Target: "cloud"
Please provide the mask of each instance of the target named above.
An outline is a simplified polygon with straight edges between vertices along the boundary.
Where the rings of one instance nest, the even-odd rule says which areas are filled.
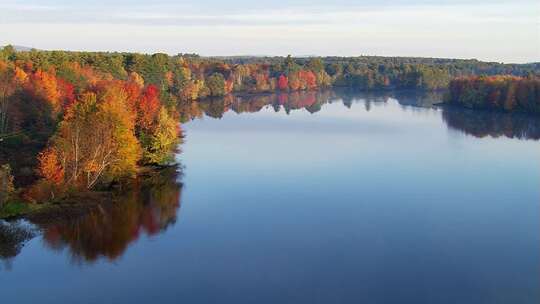
[[[106,8],[93,6],[86,6],[74,7],[54,5],[49,6],[33,4],[9,4],[0,6],[0,24],[34,23],[65,24],[123,24],[157,26],[221,26],[244,25],[254,26],[285,25],[295,26],[324,24],[331,25],[337,24],[345,26],[365,25],[368,21],[379,25],[381,19],[386,23],[395,23],[406,21],[416,22],[420,17],[425,24],[432,22],[439,23],[443,21],[453,24],[465,22],[470,23],[489,23],[534,24],[537,20],[537,12],[521,5],[509,5],[495,4],[490,6],[482,5],[422,5],[395,6],[377,5],[326,6],[290,7],[277,9],[271,8],[260,10],[245,8],[232,11],[216,11],[211,9],[202,11],[200,7],[185,5],[134,5],[126,7],[111,6]],[[519,18],[514,17],[519,14]]]

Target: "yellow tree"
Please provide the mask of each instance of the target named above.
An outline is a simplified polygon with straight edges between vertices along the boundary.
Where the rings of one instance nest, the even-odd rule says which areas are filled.
[[[62,168],[64,172],[64,180],[66,184],[89,189],[94,187],[98,183],[102,181],[110,181],[128,175],[132,175],[135,171],[137,162],[140,158],[141,152],[140,146],[134,134],[135,118],[126,103],[127,95],[120,86],[110,85],[97,95],[93,93],[86,93],[69,109],[60,125],[57,133],[53,139],[52,145],[62,163]]]
[[[143,88],[144,86],[144,80],[139,74],[135,72],[131,72],[129,75],[129,77],[128,81],[137,84],[139,88]]]
[[[145,162],[149,163],[164,164],[172,160],[173,155],[172,153],[179,142],[179,124],[174,118],[169,115],[167,110],[163,107],[161,107],[156,123],[151,133],[143,138],[142,142],[145,148],[144,153],[144,158]]]

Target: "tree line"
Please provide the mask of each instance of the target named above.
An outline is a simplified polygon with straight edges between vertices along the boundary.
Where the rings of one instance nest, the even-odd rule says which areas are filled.
[[[141,76],[147,84],[153,84],[159,88],[164,102],[173,103],[213,96],[222,96],[231,93],[245,92],[252,93],[282,91],[294,91],[334,86],[355,88],[365,90],[419,89],[428,90],[445,89],[453,78],[467,76],[504,74],[522,76],[540,73],[540,64],[505,64],[472,60],[422,58],[361,56],[357,57],[309,57],[305,58],[281,57],[203,57],[193,54],[180,54],[172,56],[163,53],[149,54],[127,53],[51,51],[36,51],[18,52],[7,46],[0,53],[0,59],[16,62],[32,62],[36,68],[47,70],[52,67],[60,67],[66,64],[75,62],[83,66],[89,66],[98,71],[112,75],[116,79],[127,80],[132,72]]]
[[[445,101],[450,104],[462,106],[473,109],[502,110],[506,112],[522,112],[540,114],[540,77],[521,77],[505,75],[499,76],[479,76],[456,78],[450,82],[448,92],[446,96]]]

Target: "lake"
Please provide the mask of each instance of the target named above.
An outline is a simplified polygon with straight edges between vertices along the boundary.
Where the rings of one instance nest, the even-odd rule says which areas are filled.
[[[222,98],[188,104],[180,109],[185,139],[177,158],[181,166],[135,186],[119,204],[97,208],[82,216],[47,225],[20,222],[0,225],[0,236],[4,239],[0,253],[0,298],[3,303],[171,303],[509,303],[540,303],[540,118],[432,106],[442,98],[437,94],[394,93],[366,94],[342,91],[326,91]]]

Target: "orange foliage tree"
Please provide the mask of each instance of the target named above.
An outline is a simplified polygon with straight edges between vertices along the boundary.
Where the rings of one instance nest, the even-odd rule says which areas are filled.
[[[140,146],[134,134],[135,122],[134,116],[127,106],[126,101],[126,94],[117,86],[112,85],[99,93],[99,97],[94,93],[86,93],[81,96],[65,115],[52,142],[52,146],[45,160],[53,159],[60,159],[62,169],[64,173],[64,183],[71,186],[80,187],[91,189],[99,182],[103,180],[113,180],[119,177],[134,174],[137,162],[140,158]],[[47,179],[51,179],[52,175],[43,175]],[[54,157],[49,154],[54,153]]]
[[[39,174],[47,180],[57,185],[61,184],[64,180],[64,170],[61,162],[59,158],[59,153],[53,148],[47,148],[38,155],[38,163],[39,161],[38,170]]]

